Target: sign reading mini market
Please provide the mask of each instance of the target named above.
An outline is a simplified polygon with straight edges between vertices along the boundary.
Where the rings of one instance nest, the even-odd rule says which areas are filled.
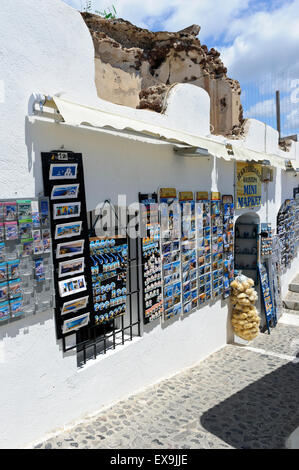
[[[261,181],[262,177],[261,172],[261,166],[258,164],[245,163],[241,162],[237,162],[237,205],[236,209],[243,209],[255,207],[259,207],[261,204]]]

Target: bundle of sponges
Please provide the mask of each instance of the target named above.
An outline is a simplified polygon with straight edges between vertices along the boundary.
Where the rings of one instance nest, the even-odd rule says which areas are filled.
[[[253,289],[254,284],[253,280],[242,275],[237,277],[231,284],[231,301],[233,305],[232,324],[234,331],[240,338],[250,341],[257,337],[259,333],[260,319],[256,308],[254,305],[258,298],[257,292]]]

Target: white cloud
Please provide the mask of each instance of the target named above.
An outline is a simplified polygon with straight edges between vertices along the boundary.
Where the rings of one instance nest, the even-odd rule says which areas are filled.
[[[276,109],[275,101],[274,99],[270,99],[268,100],[260,101],[257,103],[251,106],[245,113],[245,117],[248,118],[257,118],[255,119],[262,117],[271,117],[275,115]]]

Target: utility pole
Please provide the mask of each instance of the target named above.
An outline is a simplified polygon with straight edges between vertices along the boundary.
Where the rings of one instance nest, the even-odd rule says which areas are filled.
[[[279,141],[281,138],[281,119],[280,102],[280,91],[276,91],[276,112],[277,126],[277,130],[279,133]]]

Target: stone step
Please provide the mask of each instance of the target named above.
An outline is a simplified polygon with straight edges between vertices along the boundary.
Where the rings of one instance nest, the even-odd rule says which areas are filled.
[[[285,308],[292,310],[294,310],[299,311],[299,293],[289,291],[283,301]]]
[[[289,286],[289,290],[292,292],[299,293],[299,273],[295,278],[290,284]]]

